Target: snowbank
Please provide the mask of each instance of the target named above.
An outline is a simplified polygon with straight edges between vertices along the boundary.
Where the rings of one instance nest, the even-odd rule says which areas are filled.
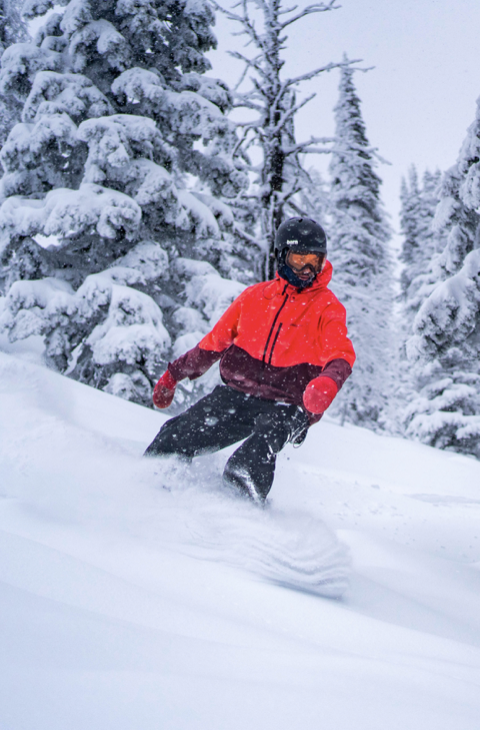
[[[141,455],[165,417],[4,353],[0,353],[0,610],[1,617],[0,698],[2,725],[11,730],[133,730],[205,730],[278,730],[325,727],[340,730],[405,730],[477,730],[480,707],[479,514],[480,464],[474,460],[351,427],[341,428],[326,420],[313,429],[301,450],[285,450],[268,507],[262,511],[224,490],[220,477],[226,454],[198,459],[190,469],[169,460],[143,459]]]

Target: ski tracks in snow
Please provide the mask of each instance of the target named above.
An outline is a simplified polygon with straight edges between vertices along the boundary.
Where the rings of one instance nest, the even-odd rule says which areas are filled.
[[[197,557],[223,563],[246,571],[260,578],[288,588],[305,591],[332,598],[340,598],[347,589],[350,570],[350,557],[348,549],[323,522],[301,511],[285,512],[275,506],[274,500],[268,500],[264,508],[253,504],[223,485],[221,475],[224,458],[219,455],[200,458],[188,466],[174,459],[157,460],[154,468],[161,487],[167,490],[163,498],[169,502],[168,519],[174,519],[184,528],[178,536],[179,548]]]
[[[257,578],[295,589],[335,598],[341,597],[348,585],[349,552],[321,520],[301,511],[284,511],[275,504],[275,485],[272,497],[263,508],[253,504],[224,485],[221,476],[226,457],[225,453],[201,457],[188,466],[173,458],[143,459],[140,455],[160,424],[156,414],[71,381],[56,374],[0,353],[0,368],[5,386],[2,390],[3,403],[11,416],[1,424],[0,464],[5,480],[4,519],[10,530],[32,530],[54,548],[56,544],[55,529],[59,530],[59,547],[65,538],[64,527],[74,525],[86,535],[103,534],[112,542],[132,541],[147,544],[154,550],[164,548],[245,571]]]

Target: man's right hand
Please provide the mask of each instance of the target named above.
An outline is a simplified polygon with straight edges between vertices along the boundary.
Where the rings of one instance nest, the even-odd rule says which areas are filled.
[[[167,370],[157,383],[153,392],[153,402],[156,407],[160,409],[164,409],[171,405],[174,397],[177,381],[174,379],[169,370]]]

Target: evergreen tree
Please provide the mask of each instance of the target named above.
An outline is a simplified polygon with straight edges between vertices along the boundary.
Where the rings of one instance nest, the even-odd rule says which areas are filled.
[[[446,242],[443,251],[435,257],[435,265],[432,269],[437,277],[431,292],[420,308],[414,322],[414,334],[407,344],[407,351],[412,361],[416,381],[417,395],[406,412],[407,433],[424,442],[437,447],[472,454],[480,458],[480,252],[478,247],[480,238],[480,217],[477,212],[480,206],[480,107],[477,102],[477,118],[469,129],[455,166],[444,174],[440,189],[440,200],[436,209],[435,222],[438,231]]]
[[[401,203],[400,222],[400,227],[403,237],[401,254],[400,258],[404,265],[401,277],[401,287],[403,296],[406,297],[406,293],[411,283],[413,277],[411,269],[413,264],[416,260],[416,256],[421,246],[421,204],[420,191],[418,183],[418,176],[416,168],[412,165],[409,171],[408,180],[402,178],[400,198]]]
[[[405,403],[410,403],[415,396],[417,385],[417,371],[406,359],[406,341],[412,336],[413,321],[421,305],[429,295],[438,281],[439,271],[439,253],[442,247],[441,234],[434,228],[433,221],[439,193],[440,172],[431,173],[427,170],[423,175],[422,186],[419,185],[416,168],[411,166],[407,180],[403,179],[401,189],[401,209],[400,220],[403,237],[400,259],[403,264],[400,280],[401,290],[400,306],[397,311],[396,323],[399,340],[398,357],[400,364],[397,377],[397,400],[395,404],[395,422],[400,433],[404,431],[404,421]]]
[[[306,175],[305,184],[299,197],[299,213],[304,214],[316,221],[326,229],[328,226],[328,217],[331,209],[330,198],[330,189],[329,182],[323,178],[318,169],[312,167],[308,170]]]
[[[390,255],[388,245],[390,230],[380,200],[380,179],[374,170],[375,152],[369,145],[353,80],[353,70],[345,66],[341,71],[339,99],[335,108],[336,140],[330,165],[331,185],[331,204],[329,256],[335,269],[332,287],[346,307],[348,328],[357,354],[357,360],[352,374],[336,400],[334,412],[341,413],[343,419],[373,428],[380,426],[389,388],[392,349],[390,339],[392,303],[392,276]]]
[[[217,44],[211,29],[215,19],[208,0],[106,0],[100,4],[71,0],[62,12],[53,12],[39,31],[34,42],[12,45],[3,53],[0,88],[23,103],[22,120],[11,131],[0,155],[5,174],[0,182],[0,249],[5,297],[3,323],[13,339],[39,334],[44,335],[47,363],[66,374],[107,391],[148,405],[153,384],[168,362],[196,343],[244,286],[219,275],[243,267],[233,249],[235,221],[227,204],[247,182],[235,159],[236,131],[225,115],[231,106],[231,94],[223,82],[203,75],[211,67],[204,53]],[[31,19],[54,5],[50,0],[28,0],[24,10]],[[190,384],[182,389],[187,398]]]
[[[28,35],[25,24],[20,16],[19,7],[21,3],[17,0],[0,0],[0,58],[6,48],[15,43],[26,39]],[[11,95],[5,96],[0,93],[0,149],[5,141],[11,128],[20,120],[22,105]]]
[[[400,221],[403,238],[400,259],[403,264],[401,277],[403,328],[410,337],[413,319],[421,304],[430,292],[438,272],[438,255],[442,248],[442,235],[433,225],[435,210],[439,200],[440,170],[433,173],[426,170],[420,188],[416,168],[412,166],[409,172],[408,181],[402,179],[401,194],[401,208]]]

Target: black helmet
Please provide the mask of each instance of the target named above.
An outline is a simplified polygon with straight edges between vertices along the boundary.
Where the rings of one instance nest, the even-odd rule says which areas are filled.
[[[326,235],[322,227],[309,218],[296,217],[283,222],[277,230],[275,241],[275,252],[277,260],[279,276],[300,290],[310,287],[317,276],[313,274],[309,280],[301,279],[287,263],[287,255],[290,250],[297,253],[317,253],[324,261],[327,251],[327,244]]]
[[[282,252],[286,249],[292,249],[299,253],[305,253],[309,252],[323,254],[327,254],[327,241],[325,232],[321,226],[311,219],[304,217],[295,217],[283,222],[277,230],[275,240],[275,252],[278,260]]]

